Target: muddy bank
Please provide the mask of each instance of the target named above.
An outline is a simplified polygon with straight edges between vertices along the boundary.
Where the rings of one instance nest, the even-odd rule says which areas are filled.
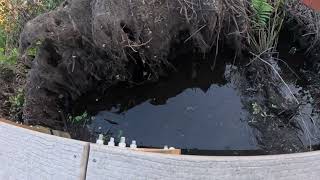
[[[134,81],[137,75],[140,81],[156,81],[161,76],[174,69],[168,58],[175,50],[171,44],[180,44],[185,47],[189,47],[193,51],[209,52],[221,41],[231,44],[234,49],[241,48],[242,35],[233,31],[245,32],[245,6],[245,2],[229,0],[224,2],[212,1],[200,1],[193,4],[177,1],[154,1],[150,2],[138,1],[129,1],[97,0],[93,2],[86,0],[65,1],[60,9],[41,15],[27,24],[21,36],[21,54],[25,53],[28,47],[40,41],[41,47],[33,63],[27,83],[26,106],[24,110],[24,120],[32,125],[42,123],[57,128],[61,127],[62,122],[59,110],[63,114],[78,97],[93,88],[98,87],[102,90],[119,81]],[[228,21],[234,17],[240,17],[239,21]]]

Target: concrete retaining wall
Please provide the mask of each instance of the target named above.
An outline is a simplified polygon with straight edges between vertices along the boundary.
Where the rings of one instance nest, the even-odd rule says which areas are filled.
[[[62,138],[37,132],[8,124],[0,121],[0,180],[44,180],[48,179],[53,180],[76,180],[129,179],[216,179],[231,180],[282,179],[295,180],[320,179],[320,152],[313,152],[285,155],[238,157],[229,157],[169,155],[134,151],[129,149],[123,149],[116,147],[100,146],[95,144]]]

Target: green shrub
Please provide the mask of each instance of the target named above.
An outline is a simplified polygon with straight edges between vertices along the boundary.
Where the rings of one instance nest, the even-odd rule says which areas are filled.
[[[0,0],[0,47],[5,48],[6,53],[12,49],[18,47],[18,43],[20,34],[26,22],[34,18],[40,14],[47,12],[56,8],[63,0],[39,0],[35,1],[15,0]],[[5,37],[5,41],[3,41],[3,37]]]
[[[6,35],[5,31],[1,28],[0,29],[0,51],[3,52],[4,52],[6,44]]]
[[[16,64],[18,57],[18,50],[15,48],[8,53],[6,55],[4,48],[1,48],[0,46],[0,63],[3,64],[12,65]]]
[[[14,95],[10,97],[9,96],[9,101],[11,105],[11,106],[10,110],[11,114],[15,114],[22,111],[22,109],[24,105],[24,93],[23,89],[18,89],[18,90],[15,95]]]

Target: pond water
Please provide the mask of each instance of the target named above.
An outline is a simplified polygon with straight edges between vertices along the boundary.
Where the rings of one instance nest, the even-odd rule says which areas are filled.
[[[214,84],[205,92],[199,88],[189,88],[184,90],[176,96],[168,98],[164,105],[157,105],[152,103],[157,100],[157,96],[122,112],[117,107],[111,110],[102,111],[95,115],[95,120],[91,125],[95,132],[99,132],[99,127],[101,127],[100,132],[106,132],[110,127],[110,132],[114,137],[124,136],[131,140],[137,140],[139,146],[156,147],[161,147],[167,145],[185,149],[213,149],[217,150],[232,149],[242,150],[249,149],[253,149],[256,147],[251,130],[246,121],[241,121],[246,117],[246,112],[242,107],[241,100],[236,91],[229,85],[219,86]],[[116,125],[105,120],[107,119],[117,123]]]
[[[86,103],[90,105],[83,107],[93,115],[92,122],[88,125],[89,130],[95,137],[99,134],[102,133],[117,140],[122,136],[126,137],[127,141],[136,140],[139,147],[151,147],[162,148],[166,145],[181,149],[214,150],[259,150],[253,130],[248,124],[247,117],[249,112],[243,107],[241,96],[237,89],[236,84],[229,79],[231,71],[237,67],[227,64],[217,64],[216,68],[212,70],[210,64],[203,61],[190,61],[179,67],[178,71],[174,73],[167,79],[163,79],[158,83],[139,86],[132,88],[127,88],[123,86],[112,87],[103,97],[87,97]]]
[[[177,71],[171,74],[169,78],[162,78],[159,82],[139,85],[131,87],[126,84],[119,84],[112,87],[103,94],[91,92],[82,98],[74,110],[80,114],[85,111],[92,116],[90,122],[84,126],[82,133],[77,126],[76,133],[72,132],[74,138],[94,142],[99,134],[103,134],[107,141],[110,137],[114,137],[118,143],[122,136],[127,138],[127,144],[136,139],[138,147],[163,148],[165,145],[181,149],[184,154],[210,155],[245,155],[272,154],[305,151],[312,147],[317,148],[320,143],[320,129],[319,112],[309,90],[318,89],[307,85],[311,83],[306,78],[310,77],[302,73],[304,65],[298,58],[299,63],[289,62],[285,65],[284,61],[278,62],[281,73],[293,93],[301,103],[296,113],[291,113],[290,117],[277,118],[270,114],[272,111],[266,107],[265,112],[266,118],[256,119],[252,108],[259,100],[257,94],[251,92],[257,91],[249,87],[243,75],[240,67],[235,66],[229,61],[220,59],[213,70],[210,63],[200,58],[190,58],[186,57],[183,63],[178,63]],[[283,83],[278,86],[284,92],[289,91]],[[289,63],[292,68],[287,68]],[[288,58],[293,62],[293,58]],[[289,92],[286,94],[291,97]]]

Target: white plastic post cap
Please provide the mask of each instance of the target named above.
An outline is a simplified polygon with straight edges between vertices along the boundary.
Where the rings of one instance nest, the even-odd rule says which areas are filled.
[[[118,145],[118,146],[123,148],[126,147],[125,139],[126,141],[125,137],[121,137],[120,141]]]
[[[103,136],[104,138],[103,134],[99,134],[99,135],[98,139],[101,140],[103,140]]]
[[[111,137],[108,143],[108,146],[115,146],[114,138],[112,137]]]
[[[130,146],[130,148],[135,149],[137,148],[137,145],[135,140],[133,140]]]
[[[104,145],[104,143],[103,136],[104,138],[103,134],[99,134],[99,136],[96,142],[96,144],[103,145]]]

